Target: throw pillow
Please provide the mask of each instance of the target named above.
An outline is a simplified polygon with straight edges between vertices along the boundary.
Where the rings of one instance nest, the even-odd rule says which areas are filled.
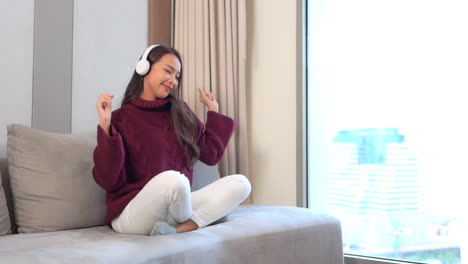
[[[94,165],[93,156],[93,151],[96,145],[96,133],[66,134],[47,132],[17,124],[9,124],[7,128],[8,134],[7,153],[15,217],[19,233],[24,233],[46,231],[54,231],[103,225],[106,210],[105,199],[105,191],[96,184],[92,176],[92,169]]]

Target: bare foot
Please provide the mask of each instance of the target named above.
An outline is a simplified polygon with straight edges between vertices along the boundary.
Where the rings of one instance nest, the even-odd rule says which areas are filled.
[[[178,233],[180,233],[192,231],[198,229],[198,225],[193,221],[189,219],[185,222],[180,224],[178,224],[175,226],[177,234]]]

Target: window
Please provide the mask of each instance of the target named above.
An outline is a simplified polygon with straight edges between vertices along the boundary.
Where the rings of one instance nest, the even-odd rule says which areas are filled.
[[[308,0],[307,5],[307,51],[308,195],[309,207],[330,213],[341,220],[345,253],[436,264],[468,263],[468,212],[466,204],[468,196],[468,1],[454,0],[393,0]]]

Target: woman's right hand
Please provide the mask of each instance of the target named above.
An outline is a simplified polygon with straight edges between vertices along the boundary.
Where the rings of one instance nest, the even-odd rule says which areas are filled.
[[[100,123],[101,127],[107,131],[105,132],[109,132],[111,120],[112,104],[112,100],[114,96],[113,94],[100,94],[96,106],[99,115]]]

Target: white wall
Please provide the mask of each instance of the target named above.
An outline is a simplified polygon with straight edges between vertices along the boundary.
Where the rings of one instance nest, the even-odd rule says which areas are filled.
[[[249,124],[251,171],[253,189],[252,196],[254,203],[261,204],[296,205],[296,1],[268,0],[247,1],[248,23],[248,41],[247,82],[249,106]],[[74,3],[73,81],[72,132],[93,131],[99,122],[95,107],[96,100],[100,93],[115,93],[114,106],[119,104],[133,69],[134,65],[146,46],[147,30],[147,7],[146,0],[128,1],[101,1],[81,0]],[[0,98],[0,157],[6,157],[6,124],[12,122],[31,125],[33,36],[34,0],[26,1],[0,1],[0,21],[2,38],[7,41],[0,41],[0,80],[2,84]]]
[[[147,0],[122,1],[108,0],[95,1],[91,0],[80,0],[74,2],[74,25],[73,58],[72,125],[72,133],[81,132],[95,131],[99,121],[95,105],[100,93],[114,93],[113,110],[119,107],[127,84],[134,70],[134,66],[146,47],[147,43]]]
[[[250,150],[250,172],[252,187],[252,199],[255,204],[266,204],[296,206],[296,16],[296,1],[272,0],[247,1],[247,32],[248,36],[247,53],[247,77]]]
[[[136,62],[147,45],[147,0],[123,1],[102,0],[102,1],[80,0],[74,2],[72,108],[72,132],[89,131],[94,131],[99,121],[95,106],[99,93],[115,93],[114,108],[119,104]],[[33,82],[34,0],[14,1],[2,1],[0,3],[0,33],[2,37],[0,44],[0,111],[0,159],[6,159],[6,124],[15,123],[31,126],[33,94]]]
[[[32,108],[32,81],[33,59],[34,7],[34,0],[12,1],[1,0],[0,3],[0,33],[1,37],[0,46],[0,132],[0,159],[6,159],[6,152],[7,134],[6,125],[10,123],[17,123],[29,126],[31,125]]]

